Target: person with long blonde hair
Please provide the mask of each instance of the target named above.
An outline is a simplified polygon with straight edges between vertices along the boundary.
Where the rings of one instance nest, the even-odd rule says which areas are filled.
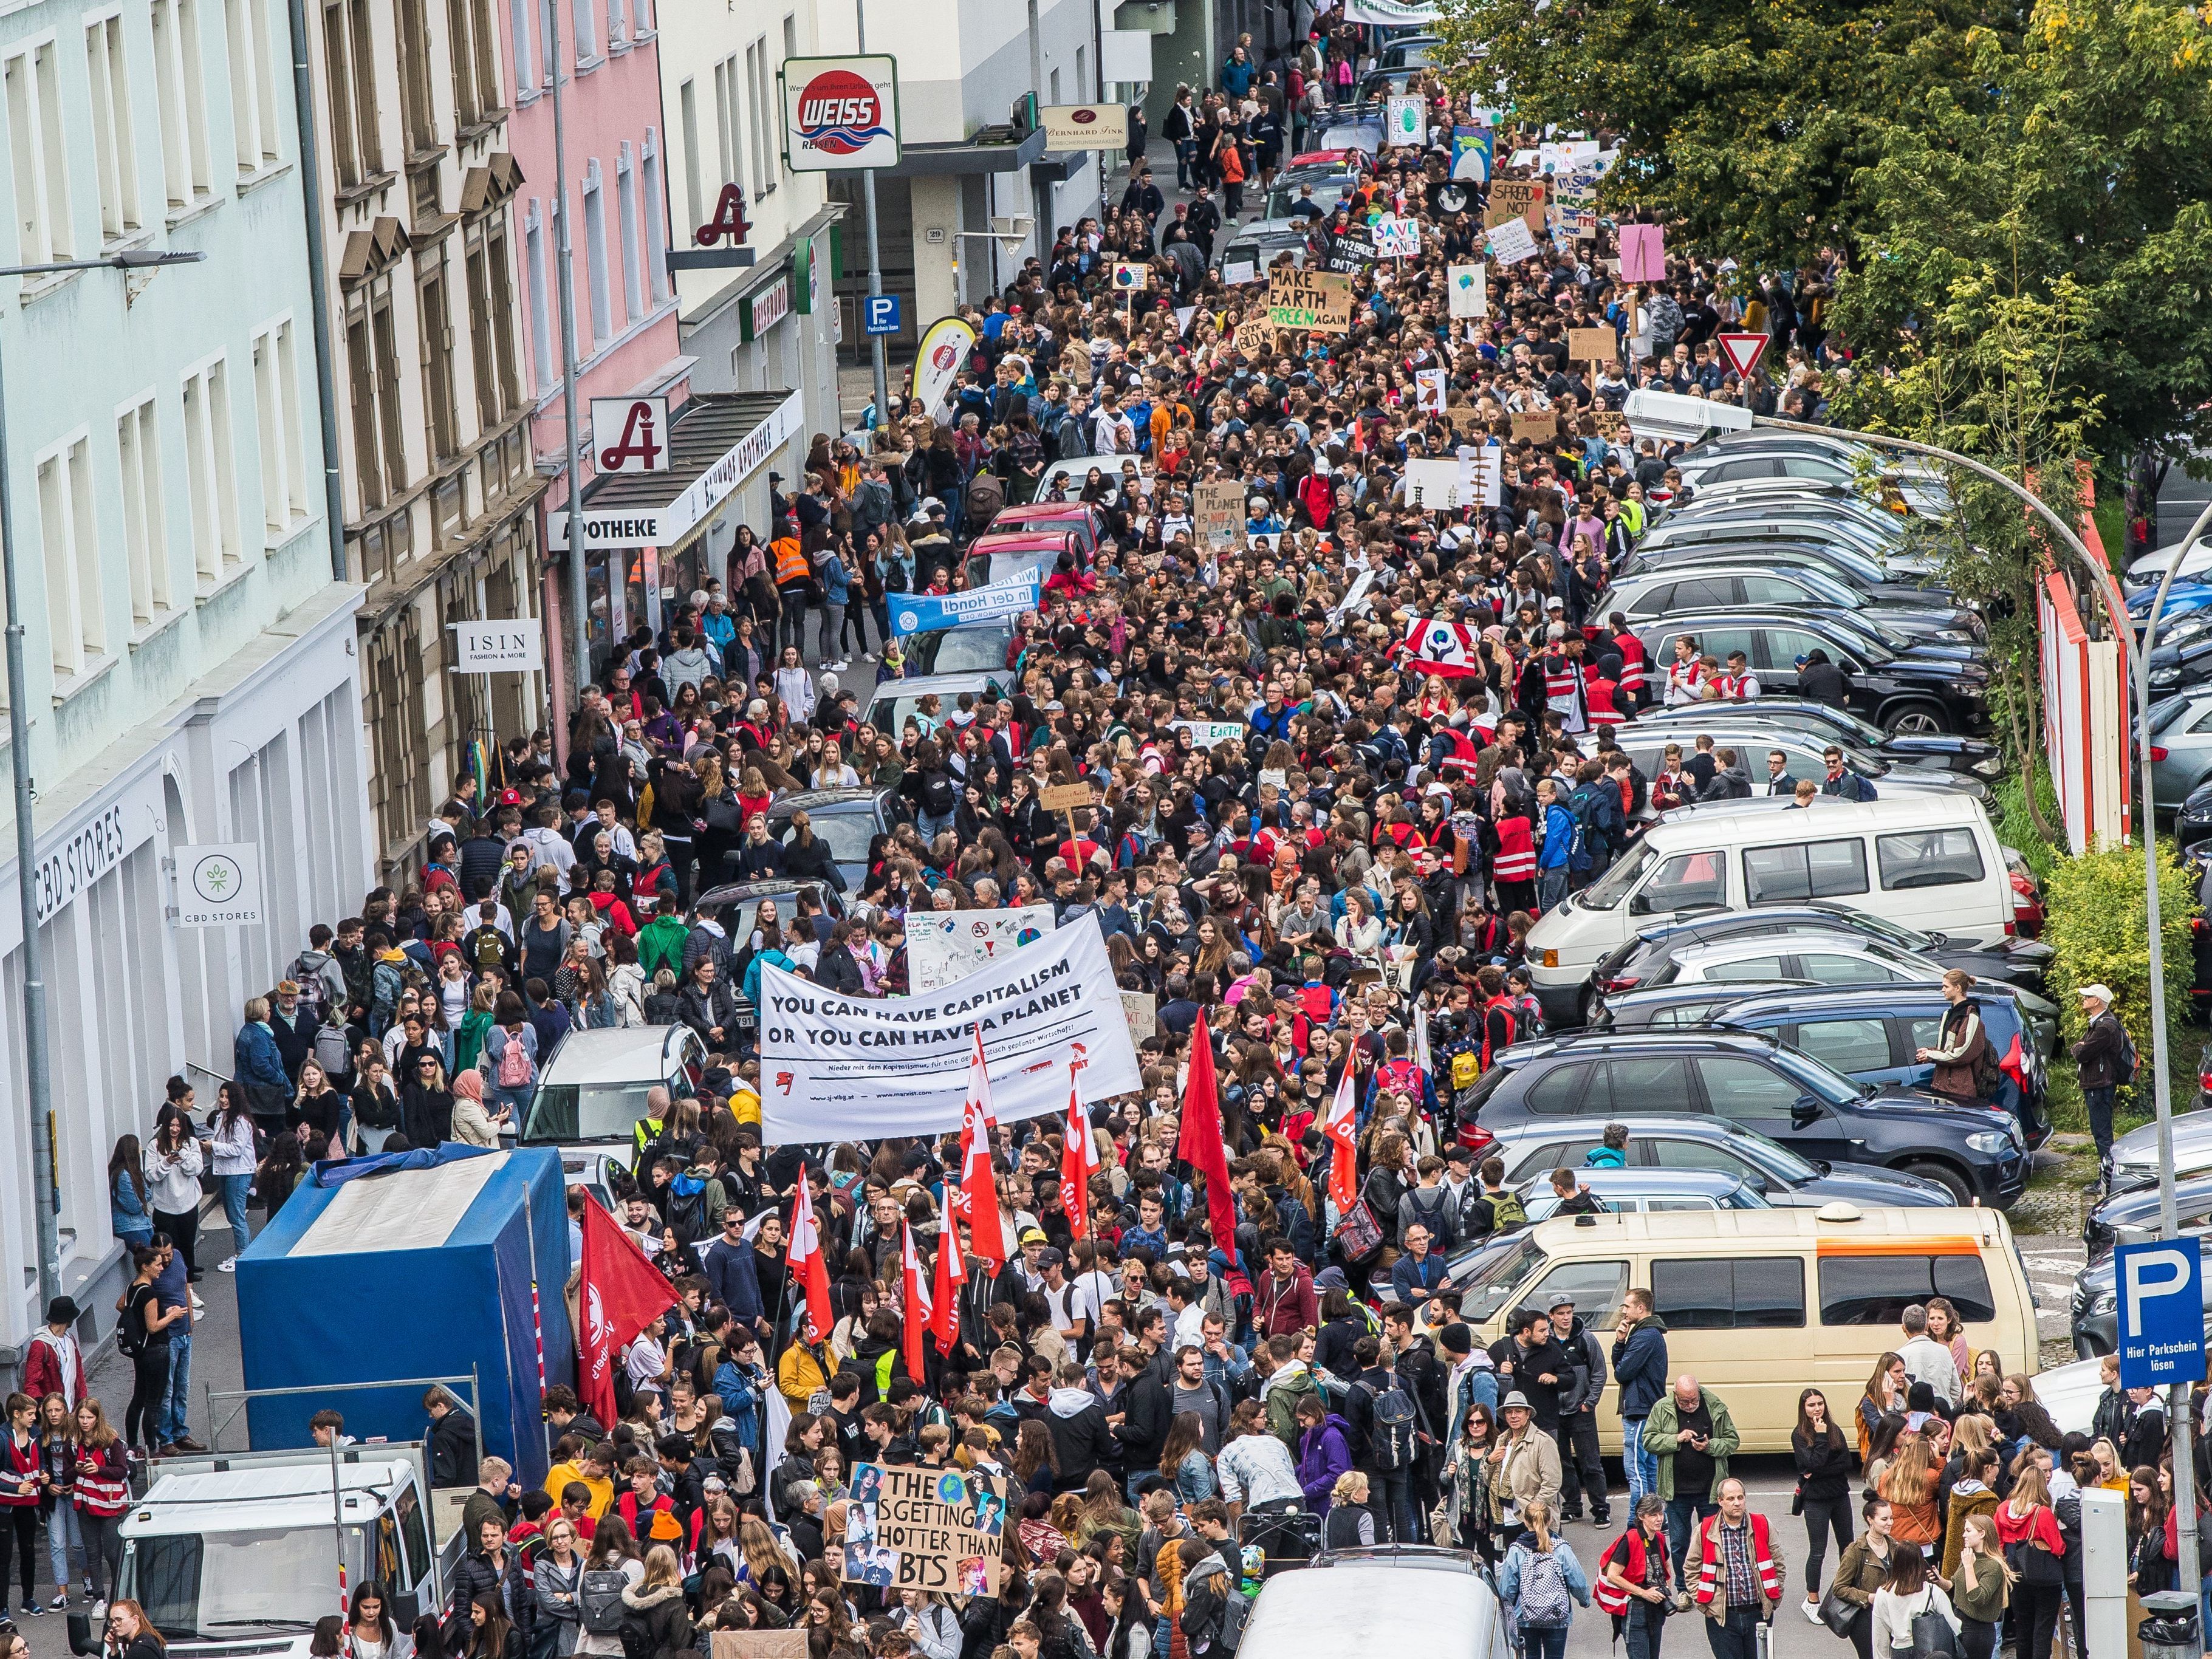
[[[2049,1500],[2047,1479],[2032,1446],[2017,1461],[2012,1492],[1991,1514],[1999,1541],[2008,1559],[2018,1560],[2017,1580],[2012,1586],[2018,1659],[2050,1659],[2065,1576],[2063,1566],[2064,1541]]]
[[[1926,1435],[1909,1429],[1897,1437],[1884,1469],[1875,1483],[1875,1492],[1893,1507],[1893,1536],[1898,1543],[1923,1547],[1941,1542],[1942,1529],[1936,1500],[1936,1474]]]
[[[1950,1585],[1950,1599],[1960,1619],[1962,1659],[1993,1659],[2005,1612],[2016,1577],[1998,1547],[1996,1526],[1990,1516],[1977,1514],[1964,1522],[1962,1549]]]

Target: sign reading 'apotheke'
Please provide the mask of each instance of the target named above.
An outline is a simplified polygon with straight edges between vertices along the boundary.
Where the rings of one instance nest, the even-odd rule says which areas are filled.
[[[763,422],[746,434],[666,506],[587,510],[584,515],[584,540],[588,551],[643,546],[669,547],[711,514],[802,425],[803,394],[794,390]],[[556,508],[547,515],[546,542],[550,551],[566,551],[568,544],[568,514]]]

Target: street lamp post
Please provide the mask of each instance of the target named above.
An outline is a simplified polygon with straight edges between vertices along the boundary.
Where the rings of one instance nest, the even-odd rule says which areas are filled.
[[[1754,415],[1753,425],[1826,436],[1938,459],[2000,487],[2022,502],[2075,561],[2099,600],[2130,669],[2127,677],[2134,696],[2142,790],[2153,1054],[2153,1086],[2159,1149],[2160,1234],[2167,1240],[2179,1236],[2172,1143],[2172,1113],[2168,1075],[2165,976],[2149,737],[2151,693],[2148,660],[2159,617],[2181,561],[2179,555],[2170,562],[2154,596],[2141,649],[2136,647],[2125,613],[2114,605],[2106,585],[2112,575],[2107,567],[2092,556],[2074,529],[2024,485],[1988,465],[1945,448],[1887,435]],[[2168,1419],[2174,1439],[2173,1485],[2178,1521],[2178,1583],[2189,1587],[2199,1582],[2191,1389],[2179,1382],[2169,1391]],[[2212,526],[2212,505],[2208,505],[2179,546],[2185,550]]]
[[[30,1118],[39,1285],[42,1307],[60,1295],[58,1204],[44,984],[36,896],[34,791],[29,768],[28,698],[24,650],[25,633],[12,524],[12,490],[8,461],[4,380],[0,379],[0,587],[4,587],[6,667],[23,970],[22,1012]],[[128,271],[204,260],[204,252],[134,249],[101,258],[0,267],[0,277],[39,276],[109,269]]]

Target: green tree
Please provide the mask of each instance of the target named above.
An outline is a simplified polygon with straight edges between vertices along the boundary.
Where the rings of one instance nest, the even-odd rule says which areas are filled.
[[[1489,99],[1504,92],[1519,120],[1608,135],[1623,151],[1601,198],[1608,210],[1652,210],[1680,244],[1763,269],[1796,268],[1827,246],[1854,250],[1867,217],[1864,174],[1881,159],[1887,133],[1936,89],[1969,78],[1971,30],[2013,27],[2007,7],[1946,0],[1900,0],[1873,7],[1848,0],[1445,0],[1438,30],[1454,49],[1443,54],[1455,89]]]

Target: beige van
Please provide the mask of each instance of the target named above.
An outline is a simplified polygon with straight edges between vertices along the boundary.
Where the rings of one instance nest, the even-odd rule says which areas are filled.
[[[1848,1423],[1880,1355],[1900,1345],[1902,1310],[1941,1294],[1959,1308],[1972,1348],[1996,1350],[2008,1371],[2039,1369],[2034,1303],[2005,1216],[1987,1208],[1860,1208],[1839,1201],[1820,1208],[1611,1214],[1557,1218],[1539,1224],[1472,1262],[1462,1314],[1485,1344],[1503,1337],[1508,1312],[1568,1293],[1608,1355],[1623,1295],[1630,1286],[1649,1287],[1667,1328],[1669,1376],[1692,1373],[1727,1403],[1747,1451],[1787,1452],[1802,1389],[1820,1387],[1838,1422]],[[1620,1437],[1618,1386],[1610,1378],[1598,1415],[1604,1449],[1617,1453]]]

